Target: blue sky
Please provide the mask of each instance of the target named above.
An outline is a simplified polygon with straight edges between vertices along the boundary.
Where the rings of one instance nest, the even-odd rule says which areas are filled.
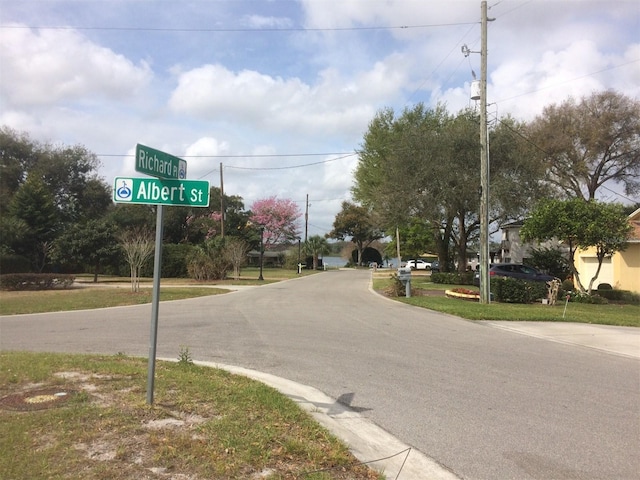
[[[248,209],[254,200],[274,195],[296,201],[303,212],[309,194],[309,235],[329,232],[342,201],[349,199],[356,156],[348,154],[358,149],[369,122],[380,108],[391,107],[398,111],[422,101],[431,106],[443,101],[453,113],[472,104],[468,92],[473,70],[479,75],[480,55],[463,56],[459,48],[465,43],[473,52],[480,49],[480,1],[457,0],[214,0],[188,1],[166,0],[0,0],[0,124],[28,132],[37,140],[84,145],[101,157],[101,176],[111,184],[115,176],[135,176],[132,154],[138,142],[187,159],[189,179],[206,179],[218,187],[222,162],[226,194],[242,196]],[[498,0],[489,2],[488,65],[488,97],[492,114],[510,114],[525,121],[534,118],[547,105],[610,87],[634,98],[640,97],[640,2],[608,0]]]

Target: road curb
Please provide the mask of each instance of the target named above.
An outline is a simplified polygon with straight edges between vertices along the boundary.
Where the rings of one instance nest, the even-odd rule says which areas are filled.
[[[298,406],[310,413],[315,420],[346,444],[358,460],[385,474],[387,478],[399,480],[460,480],[457,476],[414,448],[403,443],[389,433],[355,411],[331,398],[317,389],[269,374],[245,368],[211,362],[193,361],[198,365],[222,369],[231,373],[245,376],[270,386],[294,401]]]

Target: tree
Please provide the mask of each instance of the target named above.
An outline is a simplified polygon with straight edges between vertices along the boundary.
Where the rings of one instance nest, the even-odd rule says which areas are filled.
[[[304,244],[304,253],[312,257],[313,268],[315,271],[318,267],[319,261],[319,256],[329,253],[330,249],[327,239],[319,235],[311,235]]]
[[[240,278],[240,270],[242,265],[246,262],[249,249],[247,242],[240,238],[236,237],[225,237],[225,245],[224,249],[225,255],[233,266],[233,271],[234,279],[237,280]]]
[[[37,177],[43,182],[52,198],[60,216],[60,221],[64,223],[76,222],[104,215],[112,204],[110,186],[96,176],[100,163],[97,156],[81,145],[69,146],[45,144],[34,141],[26,134],[3,127],[0,130],[0,164],[3,172],[0,178],[0,204],[7,204],[23,183],[30,177]]]
[[[569,248],[570,269],[574,279],[574,283],[582,292],[586,291],[590,294],[594,282],[598,277],[603,259],[607,256],[624,249],[631,233],[631,227],[621,205],[604,203],[593,200],[586,202],[581,199],[572,199],[568,200],[548,200],[540,204],[525,221],[521,230],[521,235],[524,241],[534,240],[543,241],[556,238],[564,242]],[[597,271],[585,290],[575,265],[575,254],[578,248],[584,248],[595,247],[598,264]]]
[[[154,252],[154,235],[149,229],[142,227],[123,231],[118,236],[119,243],[125,254],[125,257],[130,267],[131,281],[131,287],[133,292],[138,292],[140,287],[140,272],[143,265],[151,256]]]
[[[252,225],[258,228],[263,228],[263,244],[265,249],[269,249],[271,246],[286,242],[290,242],[299,237],[299,231],[296,222],[301,215],[298,205],[289,199],[278,199],[274,196],[264,199],[256,200],[250,208],[251,212],[249,219]]]
[[[640,101],[630,98],[611,90],[606,90],[583,97],[578,101],[570,98],[558,105],[547,106],[529,127],[529,137],[538,147],[536,155],[542,159],[548,171],[547,181],[563,195],[588,200],[594,199],[598,191],[608,182],[622,184],[628,196],[640,193]]]
[[[94,283],[97,282],[99,272],[104,263],[113,259],[119,251],[119,246],[114,234],[114,226],[101,219],[95,219],[74,226],[68,229],[54,241],[53,260],[65,265],[70,265],[74,267],[89,267],[94,272]]]
[[[442,266],[450,266],[452,247],[458,258],[458,269],[465,270],[468,244],[474,242],[479,235],[480,165],[479,119],[476,112],[467,109],[451,116],[441,104],[431,110],[420,104],[411,109],[406,109],[395,119],[392,109],[379,112],[369,126],[355,173],[354,198],[374,211],[388,235],[397,228],[402,229],[416,219],[424,223],[430,232],[430,240],[423,245],[423,252],[434,245]],[[518,215],[530,204],[532,199],[540,197],[538,180],[541,176],[541,169],[524,154],[532,147],[519,137],[524,126],[507,117],[498,123],[491,131],[491,221],[499,222]]]
[[[165,216],[165,240],[175,243],[187,243],[198,244],[207,239],[221,234],[220,187],[210,187],[210,205],[206,208],[194,208],[188,207],[172,208],[171,217]],[[245,241],[249,241],[245,227],[250,216],[244,209],[242,197],[234,195],[230,196],[224,195],[225,220],[224,225],[225,236],[240,237]]]
[[[344,240],[350,237],[352,242],[355,244],[358,252],[358,257],[357,261],[358,265],[362,265],[362,254],[364,249],[374,241],[382,238],[384,234],[375,221],[370,209],[344,200],[341,211],[337,214],[333,224],[333,229],[327,236],[340,240]]]
[[[26,226],[26,230],[22,230],[19,240],[12,245],[13,251],[18,254],[22,254],[29,258],[33,268],[41,271],[48,254],[48,249],[43,247],[50,244],[56,236],[59,226],[59,216],[52,197],[43,182],[36,175],[31,175],[19,188],[13,197],[9,205],[8,214],[21,222],[20,225]]]
[[[6,127],[0,127],[0,212],[7,206],[20,186],[26,179],[26,174],[36,162],[36,144],[24,133],[19,133]]]

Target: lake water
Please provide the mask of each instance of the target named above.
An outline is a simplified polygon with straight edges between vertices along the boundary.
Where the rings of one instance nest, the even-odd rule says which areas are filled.
[[[346,266],[347,260],[340,257],[328,256],[322,258],[324,266],[325,264],[327,268],[338,268]]]

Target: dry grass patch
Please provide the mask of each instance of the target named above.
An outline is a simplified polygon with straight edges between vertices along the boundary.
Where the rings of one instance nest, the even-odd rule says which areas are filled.
[[[346,447],[315,422],[289,399],[263,384],[219,370],[196,366],[187,362],[169,363],[159,362],[156,371],[155,405],[146,405],[146,360],[125,357],[79,356],[22,353],[3,353],[0,375],[0,398],[28,398],[39,395],[41,410],[0,407],[0,469],[4,478],[137,480],[144,479],[379,479],[379,474],[357,463]],[[50,396],[60,392],[72,392],[64,402],[55,403]],[[332,469],[321,473],[304,473]]]

